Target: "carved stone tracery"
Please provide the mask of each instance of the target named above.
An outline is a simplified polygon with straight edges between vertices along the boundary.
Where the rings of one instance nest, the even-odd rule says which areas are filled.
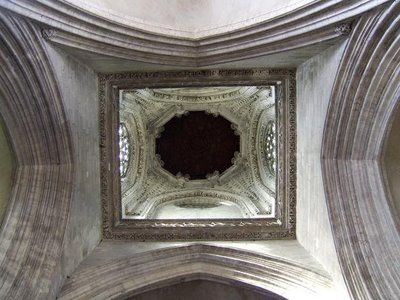
[[[143,240],[206,239],[262,239],[293,238],[295,234],[295,193],[296,175],[295,154],[296,150],[295,73],[293,69],[251,69],[247,70],[209,70],[142,73],[99,74],[100,113],[100,138],[103,214],[103,233],[105,238]],[[188,179],[183,173],[176,176],[162,173],[162,159],[154,154],[155,142],[150,142],[149,135],[154,140],[167,120],[177,114],[182,115],[191,110],[201,110],[213,114],[221,115],[235,124],[234,128],[240,136],[246,135],[246,147],[242,147],[233,159],[235,166],[222,174],[212,173],[201,183]],[[213,205],[228,201],[249,216],[254,214],[257,218],[223,219],[143,219],[143,214],[158,215],[157,210],[151,209],[160,205],[176,205],[189,198],[196,206],[198,197],[206,200],[215,199]],[[259,151],[261,133],[265,132],[262,126],[272,115],[276,115],[277,151],[284,154],[278,156],[276,181],[268,176]],[[132,136],[135,155],[131,159],[127,176],[120,187],[118,178],[118,148],[113,146],[119,122],[124,119],[123,113],[138,116],[125,123]],[[204,87],[215,86],[212,95],[201,94],[193,87]],[[118,117],[120,102],[124,97],[135,99],[124,103],[125,108]],[[236,181],[240,183],[242,192],[238,194],[228,192],[237,189]],[[252,173],[236,172],[237,168],[248,169]],[[225,93],[218,93],[218,85],[226,88]],[[132,207],[132,196],[138,200],[133,204],[139,211]],[[224,107],[223,102],[230,103],[229,107]],[[184,91],[177,96],[177,89]],[[272,97],[275,92],[276,101],[272,101]]]
[[[131,134],[132,139],[145,135],[146,156],[141,157],[142,162],[138,164],[144,167],[144,179],[136,184],[132,181],[128,184],[122,184],[122,194],[123,218],[151,218],[158,205],[162,205],[168,202],[174,202],[174,195],[181,199],[178,195],[187,190],[197,189],[198,193],[193,195],[189,192],[185,194],[186,207],[203,199],[207,199],[209,193],[216,194],[214,204],[218,204],[219,199],[225,192],[230,191],[223,198],[227,201],[241,208],[242,213],[239,217],[273,217],[275,210],[275,171],[268,168],[268,164],[258,164],[257,161],[264,161],[258,155],[263,155],[269,149],[257,149],[268,145],[256,143],[261,139],[258,135],[265,132],[258,130],[260,123],[275,124],[275,94],[273,86],[258,87],[247,86],[234,88],[228,87],[167,89],[126,91],[121,94],[120,103],[120,121],[126,123],[133,123],[142,122],[141,126],[136,128],[135,134]],[[222,173],[216,172],[208,174],[206,179],[190,180],[189,174],[172,174],[165,170],[162,158],[156,152],[155,146],[156,140],[163,131],[163,125],[175,116],[181,116],[191,111],[204,111],[215,116],[222,116],[232,122],[231,126],[236,135],[240,135],[240,152],[236,152],[232,160],[232,166]],[[263,174],[269,172],[269,180],[261,180],[261,176],[255,174]],[[132,144],[140,144],[137,140]],[[255,169],[260,169],[256,172],[251,172]],[[143,193],[136,193],[139,189]],[[169,194],[165,199],[164,194]]]
[[[134,154],[130,152],[130,143],[128,131],[125,124],[124,123],[120,123],[119,130],[118,135],[119,133],[119,145],[120,153],[119,157],[120,163],[120,175],[122,181],[126,176],[129,164],[129,158],[134,155]]]
[[[264,149],[266,153],[265,158],[265,162],[269,171],[271,175],[274,175],[276,170],[276,139],[275,122],[273,121],[269,121],[266,126],[265,145]]]

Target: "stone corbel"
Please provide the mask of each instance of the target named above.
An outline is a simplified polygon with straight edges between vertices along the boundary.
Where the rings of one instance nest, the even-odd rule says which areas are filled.
[[[184,175],[180,172],[178,172],[175,177],[176,177],[177,183],[178,186],[182,188],[185,187],[186,183],[189,182],[190,178],[191,177],[187,174]]]
[[[220,107],[212,107],[210,108],[205,110],[205,113],[208,114],[215,116],[213,117],[218,117],[220,115],[219,108]]]
[[[235,135],[240,136],[240,132],[239,127],[237,124],[232,123],[231,125],[231,129],[233,130]]]
[[[156,127],[153,125],[148,127],[148,132],[150,136],[154,136],[155,139],[156,137],[156,139],[161,137],[161,133],[166,129],[162,126],[158,127]]]
[[[162,167],[164,166],[164,162],[162,160],[160,155],[158,154],[156,154],[155,157],[155,161],[158,167]]]
[[[211,187],[214,187],[221,184],[220,179],[220,175],[219,171],[215,171],[211,174],[207,174],[206,177],[207,181],[211,184]]]
[[[54,28],[43,28],[41,31],[42,37],[47,40],[51,40],[52,38],[56,36],[57,32]]]
[[[338,33],[340,35],[349,35],[351,31],[351,23],[344,23],[337,25],[335,28],[335,33]]]
[[[166,129],[162,126],[158,127],[155,129],[155,138],[159,138],[161,137],[161,133]]]
[[[244,157],[240,153],[236,151],[234,154],[234,156],[231,160],[232,164],[237,167],[246,166],[248,164],[248,160]]]
[[[184,108],[182,105],[177,105],[176,108],[175,115],[179,118],[183,116],[183,115],[186,116],[189,114],[189,111],[185,109]]]

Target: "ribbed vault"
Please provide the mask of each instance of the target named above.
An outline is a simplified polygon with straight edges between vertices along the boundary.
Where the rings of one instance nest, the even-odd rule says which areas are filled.
[[[270,133],[274,141],[287,127],[283,120],[285,115],[276,106],[279,92],[274,85],[259,86],[180,88],[122,90],[119,99],[119,122],[125,125],[129,136],[131,152],[127,172],[121,178],[121,203],[124,219],[189,219],[196,215],[199,219],[272,218],[280,208],[275,204],[279,191],[277,170],[271,168],[271,159],[267,159],[267,148],[265,144],[268,124],[277,124],[277,132]],[[286,149],[282,138],[279,145],[273,146],[271,152]],[[200,206],[206,203],[215,207],[191,210],[188,206]],[[178,210],[176,205],[187,204],[187,209]],[[169,81],[174,81],[172,72]],[[112,116],[103,115],[108,120]],[[156,74],[147,74],[150,78]],[[192,81],[200,81],[197,77]],[[276,159],[276,163],[283,164]]]

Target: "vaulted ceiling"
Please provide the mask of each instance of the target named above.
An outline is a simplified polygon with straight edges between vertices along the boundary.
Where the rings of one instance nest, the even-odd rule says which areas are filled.
[[[396,135],[390,128],[397,128],[396,112],[400,97],[399,79],[400,69],[400,3],[392,0],[312,1],[274,1],[274,6],[260,0],[248,1],[156,1],[136,1],[131,5],[109,1],[5,0],[0,3],[0,112],[15,159],[12,188],[0,232],[0,299],[46,299],[125,298],[186,280],[207,280],[250,287],[259,291],[270,292],[289,299],[396,299],[400,293],[400,225],[396,192],[398,169],[396,153]],[[99,112],[108,113],[98,99],[103,78],[97,73],[154,70],[139,76],[155,80],[169,77],[162,70],[181,69],[230,69],[278,66],[296,68],[297,119],[297,183],[296,240],[252,242],[158,242],[148,243],[108,240],[101,232],[106,216],[100,200],[102,195],[100,162],[104,147],[98,128],[106,125],[99,118]],[[114,76],[123,80],[125,75],[119,73]],[[177,10],[182,18],[175,17]]]
[[[109,20],[123,25],[129,27],[140,29],[144,31],[190,39],[196,39],[245,28],[283,15],[301,8],[313,2],[318,2],[314,0],[292,0],[288,1],[272,0],[267,1],[261,0],[252,0],[251,5],[245,0],[221,0],[217,1],[207,0],[161,0],[157,1],[135,0],[121,0],[117,1],[105,0],[94,0],[89,2],[80,0],[64,0],[68,3]]]

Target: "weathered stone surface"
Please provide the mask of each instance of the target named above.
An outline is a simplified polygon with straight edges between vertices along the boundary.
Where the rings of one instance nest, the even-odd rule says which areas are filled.
[[[398,105],[396,113],[392,117],[393,119],[390,130],[388,133],[385,149],[383,156],[384,170],[386,171],[384,175],[389,188],[388,192],[389,204],[391,207],[392,212],[395,216],[393,217],[400,222],[400,156],[400,109]]]
[[[60,299],[101,299],[118,298],[122,299],[156,288],[181,282],[200,279],[214,281],[234,285],[247,285],[261,292],[272,292],[289,299],[334,299],[336,294],[330,278],[295,241],[277,242],[254,242],[244,246],[246,250],[240,249],[242,243],[232,243],[226,242],[224,247],[218,243],[137,243],[112,241],[101,244],[88,259],[79,266],[74,273],[66,282],[59,296]],[[288,259],[283,254],[285,249],[293,259]],[[257,248],[263,249],[262,254],[257,252]],[[144,247],[145,251],[136,249]],[[111,253],[114,257],[109,259]]]
[[[45,36],[53,43],[80,51],[104,55],[115,58],[144,62],[166,64],[174,66],[195,67],[207,66],[291,50],[330,41],[347,33],[336,28],[342,28],[343,23],[348,23],[361,14],[379,5],[389,2],[391,0],[324,1],[318,1],[314,2],[304,9],[296,10],[281,17],[238,29],[217,34],[209,34],[201,38],[181,38],[128,26],[88,12],[63,1],[47,2],[11,0],[0,2],[3,7],[10,10],[42,23],[45,28],[55,29],[55,31],[46,31]]]
[[[97,74],[75,59],[66,54],[62,50],[54,49],[51,45],[46,45],[49,58],[53,66],[55,75],[60,85],[63,103],[71,134],[74,148],[74,155],[75,165],[74,172],[73,195],[71,203],[70,212],[63,248],[61,269],[64,277],[72,272],[79,262],[97,246],[101,237],[101,214],[99,162],[99,146],[98,123]]]
[[[98,122],[93,110],[97,111],[97,75],[66,55],[56,52],[45,45],[38,28],[20,19],[1,13],[2,31],[2,55],[1,90],[4,97],[1,106],[1,112],[8,127],[18,162],[12,197],[10,201],[10,209],[4,221],[0,238],[1,284],[0,295],[4,298],[53,298],[65,275],[72,271],[80,260],[87,255],[100,239],[100,225],[101,221],[99,175]]]
[[[15,165],[14,159],[11,147],[7,137],[6,129],[4,125],[0,115],[0,224],[2,223],[3,217],[7,208],[9,201],[12,186],[13,182],[13,169]]]
[[[400,270],[400,233],[398,223],[391,211],[392,206],[388,200],[385,184],[383,180],[381,160],[385,140],[400,97],[400,82],[399,78],[400,66],[400,3],[396,0],[388,9],[378,10],[362,17],[354,28],[342,58],[333,89],[325,123],[322,147],[322,170],[329,217],[332,225],[335,244],[344,278],[351,294],[354,299],[396,299],[400,294],[399,274]]]
[[[346,42],[330,48],[299,66],[297,70],[297,157],[298,164],[297,169],[297,229],[296,233],[297,239],[330,273],[334,278],[336,283],[345,291],[343,280],[334,244],[326,203],[321,167],[320,153],[322,144],[324,124],[335,77]]]
[[[16,174],[7,214],[4,219],[0,234],[0,299],[21,299],[54,298],[61,284],[61,276],[59,265],[72,196],[74,167],[73,145],[59,87],[45,49],[44,42],[38,30],[27,21],[0,12],[0,92],[0,113],[4,118],[17,161]]]
[[[348,22],[353,21],[353,27],[337,73],[333,71],[340,53],[331,53],[327,64],[336,77],[328,107],[326,102],[327,92],[310,95],[311,102],[326,111],[325,125],[314,132],[317,138],[323,132],[323,142],[311,141],[312,151],[303,169],[315,172],[303,179],[315,179],[313,190],[319,202],[303,201],[320,227],[314,231],[316,241],[326,243],[321,247],[300,229],[299,240],[327,269],[333,278],[337,278],[335,258],[327,259],[332,250],[322,197],[324,193],[336,253],[351,299],[397,299],[400,294],[400,252],[399,223],[384,180],[383,147],[399,101],[399,55],[400,41],[399,27],[400,1],[318,1],[312,11],[304,11],[237,32],[200,41],[179,40],[113,24],[75,9],[59,11],[68,7],[63,1],[0,1],[0,5],[39,23],[46,30],[41,33],[30,21],[8,15],[4,9],[0,14],[0,113],[4,119],[16,157],[16,174],[9,208],[0,233],[0,299],[54,299],[58,293],[63,279],[96,243],[99,237],[96,227],[97,210],[91,211],[90,207],[97,204],[95,179],[85,180],[86,171],[95,176],[96,137],[93,133],[97,116],[97,106],[93,106],[90,121],[83,117],[92,105],[79,97],[90,98],[94,95],[94,73],[45,45],[43,38],[80,52],[83,60],[90,50],[92,62],[101,56],[103,62],[110,60],[103,70],[121,71],[113,59],[122,59],[139,68],[133,60],[163,65],[168,68],[205,66],[223,62],[244,68],[249,61],[243,59],[253,57],[268,65],[267,55],[277,55],[282,64],[288,49],[303,49],[304,58],[311,54],[306,47],[329,43],[348,34]],[[323,300],[327,286],[333,298],[339,299],[328,274],[315,267],[309,254],[307,260],[313,267],[293,262],[295,256],[305,252],[300,246],[295,254],[283,247],[273,248],[278,257],[269,254],[270,244],[259,247],[263,255],[252,253],[257,246],[249,243],[242,251],[223,250],[220,242],[213,247],[201,245],[174,248],[140,252],[139,249],[153,249],[147,244],[130,244],[126,247],[112,247],[98,255],[105,248],[103,244],[77,268],[62,290],[63,297],[98,295],[101,299],[113,294],[118,297],[127,292],[140,292],[143,287],[157,287],[161,279],[172,280],[201,278],[250,283],[255,288],[260,287],[294,299],[299,297],[299,290]],[[330,86],[331,79],[322,66],[329,51],[306,64],[321,73],[314,76],[316,86],[323,77]],[[322,146],[321,161],[324,190],[320,189],[316,151]],[[304,111],[313,116],[316,126],[322,126],[323,118],[304,105]],[[298,210],[305,226],[306,218],[299,205]],[[79,129],[82,125],[89,131],[83,134]],[[86,224],[82,220],[83,215],[91,221]],[[299,196],[309,194],[300,189]],[[316,101],[321,95],[323,104]]]

